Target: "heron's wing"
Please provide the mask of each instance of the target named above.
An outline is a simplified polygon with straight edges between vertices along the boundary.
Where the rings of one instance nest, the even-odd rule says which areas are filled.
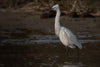
[[[74,44],[81,49],[82,47],[81,43],[80,43],[74,34],[68,29],[64,27],[64,30],[69,39],[69,42],[70,44]]]

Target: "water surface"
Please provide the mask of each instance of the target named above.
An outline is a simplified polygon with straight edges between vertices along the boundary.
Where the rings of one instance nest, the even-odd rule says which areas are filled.
[[[95,33],[91,34],[90,32],[77,32],[76,34],[80,42],[82,43],[83,49],[80,50],[80,59],[81,60],[77,61],[77,53],[76,49],[70,49],[69,57],[66,56],[66,47],[62,45],[62,44],[59,39],[59,38],[54,35],[50,35],[46,34],[47,35],[41,34],[36,35],[31,32],[29,33],[30,32],[26,30],[22,30],[18,29],[18,30],[11,31],[7,30],[1,30],[0,33],[0,63],[0,67],[98,67],[100,66],[99,62],[100,52],[100,44],[99,46],[100,40],[100,34]]]

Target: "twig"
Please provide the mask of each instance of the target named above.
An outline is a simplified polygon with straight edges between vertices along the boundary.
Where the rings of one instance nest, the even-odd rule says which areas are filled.
[[[66,10],[66,5],[64,4],[64,0],[61,0],[62,4],[64,9]]]

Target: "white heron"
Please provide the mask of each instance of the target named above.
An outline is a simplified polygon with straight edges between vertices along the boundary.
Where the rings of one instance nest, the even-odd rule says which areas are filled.
[[[56,13],[56,17],[55,17],[55,33],[59,37],[60,41],[63,43],[64,46],[66,46],[66,47],[70,47],[70,48],[77,48],[77,49],[79,48],[82,49],[82,46],[81,43],[78,40],[75,35],[68,29],[67,28],[60,25],[60,14],[61,14],[60,9],[58,4],[55,5],[51,8],[51,10],[55,10],[57,13]],[[68,51],[68,50],[67,50]],[[67,53],[68,53],[68,52]]]

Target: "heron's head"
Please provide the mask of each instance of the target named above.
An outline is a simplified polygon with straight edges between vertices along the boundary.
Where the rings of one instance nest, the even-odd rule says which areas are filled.
[[[51,10],[55,10],[55,11],[59,9],[59,5],[57,4],[55,5],[51,8]]]

